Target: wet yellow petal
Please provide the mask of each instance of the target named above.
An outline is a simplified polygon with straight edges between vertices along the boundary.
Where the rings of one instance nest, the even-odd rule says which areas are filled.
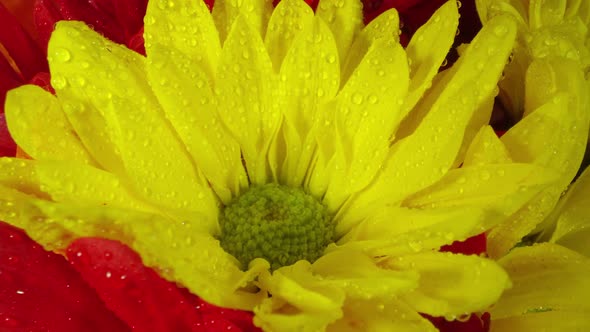
[[[438,331],[428,320],[419,315],[416,311],[409,307],[401,301],[392,301],[393,303],[386,305],[379,301],[373,300],[351,300],[345,302],[343,310],[344,312],[344,317],[326,328],[328,332],[355,332],[378,331],[415,332],[434,332]],[[403,316],[403,320],[398,318]]]
[[[354,36],[361,30],[363,23],[362,3],[358,0],[320,0],[316,11],[316,15],[323,19],[330,28],[335,37],[341,64],[343,64],[347,53],[353,41]]]
[[[246,19],[240,15],[236,20],[223,48],[215,93],[220,114],[222,119],[232,134],[240,143],[248,174],[251,182],[257,184],[267,183],[271,178],[267,157],[269,147],[278,129],[281,119],[277,100],[278,93],[276,76],[273,72],[270,59],[261,38],[247,23]]]
[[[378,266],[370,256],[357,251],[343,249],[345,250],[336,250],[326,254],[313,263],[312,268],[312,273],[322,276],[323,280],[329,285],[334,286],[344,291],[348,299],[357,299],[364,300],[377,299],[381,300],[384,304],[392,301],[397,294],[416,288],[418,284],[418,275],[409,270],[403,272],[384,269]]]
[[[506,217],[510,216],[541,191],[555,184],[558,179],[558,174],[552,170],[529,164],[511,163],[513,164],[494,164],[459,168],[451,170],[437,183],[413,195],[404,201],[401,205],[416,208],[459,206],[475,206],[485,209],[492,210]],[[484,224],[482,230],[488,230],[494,224]],[[501,186],[496,185],[497,181],[501,182]]]
[[[220,38],[222,42],[226,39],[233,27],[237,18],[241,15],[252,30],[263,38],[266,30],[267,24],[272,12],[272,0],[250,1],[216,0],[212,11],[212,15],[218,30]]]
[[[260,284],[271,293],[272,297],[263,300],[261,305],[255,309],[254,324],[266,330],[297,331],[314,331],[323,330],[330,323],[342,317],[342,306],[345,297],[343,291],[337,287],[329,285],[324,281],[312,275],[310,262],[300,261],[293,265],[281,268],[270,275],[262,275],[259,279]]]
[[[289,51],[297,35],[306,29],[312,24],[314,14],[310,6],[300,0],[285,0],[279,2],[275,8],[269,21],[265,37],[265,44],[276,72],[280,68],[284,58]],[[324,44],[326,43],[318,37],[318,44]]]
[[[20,148],[33,158],[41,160],[69,160],[91,165],[95,164],[64,115],[58,99],[38,86],[30,85],[25,85],[8,92],[5,107],[7,124],[12,136]]]
[[[510,284],[507,274],[494,262],[474,255],[468,256],[448,253],[426,252],[413,255],[391,258],[385,263],[391,269],[417,271],[420,275],[420,284],[416,290],[403,295],[403,299],[411,306],[419,312],[435,316],[445,316],[450,318],[474,312],[485,311],[496,302],[502,293]]]
[[[483,28],[461,58],[429,92],[427,97],[417,106],[418,114],[426,114],[414,132],[410,135],[396,142],[391,148],[381,171],[367,189],[359,193],[345,209],[339,219],[345,229],[350,227],[377,205],[395,204],[407,196],[436,182],[446,173],[453,163],[461,145],[465,128],[473,113],[481,102],[489,100],[512,46],[515,32],[515,27],[511,20],[503,15],[495,18]]]
[[[1,157],[0,160],[0,184],[10,188],[12,188],[29,195],[41,198],[49,199],[48,195],[42,191],[40,183],[39,183],[35,168],[36,162],[30,160],[13,158]]]
[[[312,19],[310,23],[292,42],[292,46],[287,53],[280,69],[280,82],[282,91],[281,106],[284,116],[282,132],[284,145],[275,147],[280,182],[295,187],[300,187],[308,170],[316,142],[315,134],[319,120],[317,113],[323,110],[319,107],[334,97],[338,91],[339,85],[339,67],[337,50],[333,35],[324,22],[319,19]]]
[[[432,80],[437,73],[450,48],[453,43],[458,25],[459,16],[456,2],[452,1],[448,1],[438,9],[428,21],[415,32],[406,49],[410,66],[410,81],[409,94],[404,103],[404,115],[408,114],[423,95],[426,90],[430,88]]]
[[[87,204],[90,206],[109,206],[141,210],[152,212],[157,210],[142,202],[126,189],[124,184],[113,174],[99,169],[81,164],[77,164],[68,162],[41,162],[34,162],[34,167],[41,189],[51,196],[52,200],[57,202],[77,204]]]
[[[511,323],[524,329],[518,331],[539,331],[533,328],[541,326],[540,323],[545,323],[542,328],[551,331],[580,331],[589,326],[587,318],[590,313],[590,303],[587,299],[590,295],[590,280],[588,276],[590,272],[590,259],[567,249],[554,244],[545,243],[533,246],[516,248],[498,262],[507,270],[514,286],[505,292],[501,298],[491,311],[493,321],[491,326],[507,326]]]
[[[401,120],[400,113],[400,102],[406,94],[408,85],[407,61],[403,49],[395,40],[378,39],[371,47],[335,100],[326,107],[333,108],[335,127],[340,128],[342,150],[334,152],[344,154],[331,160],[326,171],[328,178],[317,179],[321,174],[321,165],[317,164],[311,177],[310,188],[315,187],[314,181],[329,181],[324,201],[333,210],[342,204],[351,194],[364,188],[373,178],[379,169],[389,149],[389,138]],[[323,144],[334,145],[330,140],[338,139],[324,126],[318,133],[318,142],[321,150]],[[313,194],[323,195],[312,189]]]
[[[146,80],[145,69],[145,59],[133,51],[109,41],[80,22],[66,21],[58,23],[49,44],[50,66],[54,79],[63,78],[63,85],[54,85],[59,98],[62,91],[88,101],[102,114],[108,127],[108,132],[114,144],[119,148],[126,172],[137,192],[154,203],[169,208],[204,212],[214,216],[217,212],[212,193],[188,156],[185,148],[178,140],[166,119]],[[209,225],[212,230],[216,228],[216,223]],[[81,80],[85,80],[85,84],[80,84]]]
[[[342,65],[341,82],[347,82],[351,74],[356,68],[367,52],[370,46],[378,39],[384,38],[388,39],[393,37],[393,41],[399,42],[399,17],[397,11],[393,8],[384,12],[374,19],[356,35],[348,53],[346,59],[339,59],[343,66]]]
[[[549,26],[557,24],[563,21],[566,8],[567,0],[554,0],[550,1],[538,0],[530,0],[529,5],[529,24],[531,28],[536,29],[540,28],[544,26]]]
[[[590,247],[589,243],[590,239],[590,168],[587,168],[570,188],[566,196],[562,198],[563,203],[560,207],[560,211],[555,230],[551,237],[551,241],[562,245],[586,255],[590,258]]]
[[[488,164],[504,164],[511,163],[512,161],[505,146],[500,140],[494,131],[490,126],[484,126],[479,131],[472,141],[470,146],[467,151],[463,163],[463,167],[478,166]]]
[[[490,325],[490,332],[536,332],[540,331],[549,332],[577,331],[579,332],[588,331],[590,328],[590,320],[588,320],[588,313],[578,312],[558,312],[550,311],[526,315],[499,319],[494,319]]]
[[[157,45],[173,49],[185,56],[189,57],[192,66],[197,66],[206,73],[208,79],[213,80],[221,50],[219,35],[208,8],[203,1],[176,0],[172,6],[167,5],[164,1],[149,1],[148,5],[145,20],[145,45],[149,60],[152,56],[152,47]],[[176,76],[161,76],[161,78]]]
[[[446,244],[450,244],[454,241],[461,241],[485,231],[479,226],[490,220],[497,220],[502,216],[489,211],[473,207],[460,207],[421,209],[414,209],[386,206],[374,212],[339,240],[338,244],[345,248],[352,248],[361,250],[373,256],[381,256],[386,255],[397,256],[416,253],[424,250],[437,249]]]

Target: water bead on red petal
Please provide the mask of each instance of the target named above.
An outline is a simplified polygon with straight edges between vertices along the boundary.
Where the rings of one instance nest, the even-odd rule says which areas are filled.
[[[81,238],[72,243],[66,253],[72,264],[96,291],[109,308],[130,326],[139,331],[202,331],[206,328],[215,332],[220,328],[233,331],[257,331],[252,324],[252,314],[234,310],[222,309],[206,304],[185,289],[163,279],[153,270],[144,266],[139,256],[133,251],[117,241],[95,238]]]
[[[0,221],[0,331],[58,331],[71,332],[78,331],[101,332],[121,332],[130,330],[114,314],[107,309],[94,291],[83,281],[79,275],[62,256],[44,250],[23,232]]]

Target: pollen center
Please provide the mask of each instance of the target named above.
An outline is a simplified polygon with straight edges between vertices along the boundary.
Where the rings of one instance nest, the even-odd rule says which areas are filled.
[[[222,248],[239,260],[243,268],[247,268],[250,261],[256,258],[264,258],[270,263],[273,270],[283,266],[290,265],[299,260],[306,260],[312,262],[321,256],[327,245],[333,242],[334,232],[334,223],[325,206],[313,197],[307,194],[303,190],[272,183],[253,187],[229,203],[220,214],[221,235],[220,240]]]

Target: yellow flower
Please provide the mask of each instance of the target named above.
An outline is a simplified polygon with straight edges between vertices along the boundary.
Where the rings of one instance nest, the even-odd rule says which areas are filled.
[[[388,330],[429,331],[435,328],[417,313],[450,317],[486,310],[510,283],[505,272],[495,263],[485,258],[437,252],[441,246],[482,233],[501,222],[558,179],[553,170],[529,162],[531,154],[542,153],[536,145],[529,151],[521,134],[500,142],[487,123],[501,72],[513,46],[516,30],[512,19],[501,15],[489,21],[451,69],[437,73],[454,39],[458,16],[455,0],[445,4],[413,38],[405,51],[398,43],[396,11],[388,11],[363,28],[360,0],[322,0],[315,15],[302,0],[284,0],[273,11],[271,1],[217,1],[211,15],[201,0],[150,1],[145,19],[146,58],[104,38],[79,22],[59,22],[47,49],[56,97],[34,86],[23,86],[8,93],[6,114],[14,140],[35,160],[0,158],[0,218],[20,227],[48,249],[60,251],[77,237],[96,236],[119,240],[137,251],[146,264],[214,305],[255,311],[255,323],[267,330]]]
[[[507,221],[490,231],[488,253],[495,258],[501,257],[526,235],[539,232],[550,226],[550,214],[578,171],[583,158],[588,136],[588,124],[590,113],[588,70],[590,66],[589,40],[586,32],[590,17],[590,6],[584,1],[547,1],[531,0],[526,8],[526,2],[517,0],[479,0],[476,5],[483,23],[498,15],[509,15],[517,21],[517,37],[510,63],[505,67],[503,79],[499,82],[500,92],[499,97],[517,122],[501,140],[506,143],[515,139],[521,140],[520,148],[511,152],[520,156],[517,160],[551,168],[560,173],[560,179],[553,185],[547,188]]]

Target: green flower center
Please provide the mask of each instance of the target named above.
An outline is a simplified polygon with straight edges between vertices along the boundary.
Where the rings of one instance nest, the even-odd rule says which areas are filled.
[[[254,186],[228,204],[220,214],[221,235],[220,240],[222,248],[239,260],[243,269],[247,267],[250,261],[256,258],[263,258],[269,261],[273,270],[283,266],[291,265],[299,260],[307,260],[312,262],[319,258],[328,244],[333,243],[334,231],[334,223],[325,206],[317,200],[301,190],[272,183],[259,186]]]

